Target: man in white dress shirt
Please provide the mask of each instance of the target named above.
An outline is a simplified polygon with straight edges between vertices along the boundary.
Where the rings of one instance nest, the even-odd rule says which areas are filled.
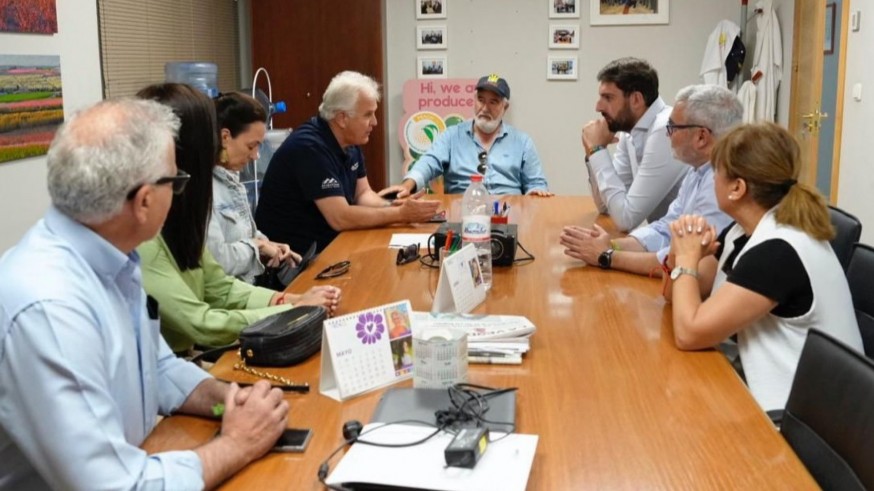
[[[623,58],[611,62],[598,73],[599,87],[599,98],[595,108],[602,115],[601,119],[591,121],[582,128],[582,140],[593,198],[600,211],[609,214],[620,231],[631,231],[645,221],[654,222],[666,214],[670,204],[677,195],[680,184],[689,168],[673,156],[665,128],[672,110],[658,94],[658,74],[646,61],[633,58]],[[606,146],[614,142],[618,142],[612,157]]]

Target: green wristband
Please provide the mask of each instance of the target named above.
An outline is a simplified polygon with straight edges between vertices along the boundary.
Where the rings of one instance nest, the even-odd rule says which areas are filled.
[[[211,408],[212,413],[214,417],[219,418],[223,416],[225,409],[225,405],[222,403],[215,403]]]

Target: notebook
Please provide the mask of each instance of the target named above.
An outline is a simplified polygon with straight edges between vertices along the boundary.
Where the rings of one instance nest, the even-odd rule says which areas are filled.
[[[452,403],[447,389],[391,388],[385,391],[372,415],[371,422],[390,423],[409,420],[415,420],[436,423],[435,411],[451,408]],[[488,398],[489,409],[482,417],[491,422],[484,425],[492,431],[507,432],[513,428],[509,425],[496,423],[515,423],[516,390],[502,393]]]

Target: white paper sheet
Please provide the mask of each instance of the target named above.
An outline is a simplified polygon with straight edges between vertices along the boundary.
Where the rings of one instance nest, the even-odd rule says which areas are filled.
[[[427,249],[427,243],[431,234],[394,233],[391,237],[388,248],[400,248],[405,247],[411,244],[419,244],[420,249],[425,250]]]

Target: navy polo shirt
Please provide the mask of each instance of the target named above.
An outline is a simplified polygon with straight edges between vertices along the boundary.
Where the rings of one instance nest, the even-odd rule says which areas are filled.
[[[304,253],[315,240],[318,251],[323,250],[338,234],[328,223],[315,204],[315,200],[335,196],[343,196],[350,205],[354,203],[357,180],[366,176],[363,154],[358,146],[352,146],[345,150],[340,146],[326,121],[318,116],[312,118],[290,134],[273,156],[263,179],[260,197],[255,216],[258,229],[272,241],[289,244],[295,252]]]

